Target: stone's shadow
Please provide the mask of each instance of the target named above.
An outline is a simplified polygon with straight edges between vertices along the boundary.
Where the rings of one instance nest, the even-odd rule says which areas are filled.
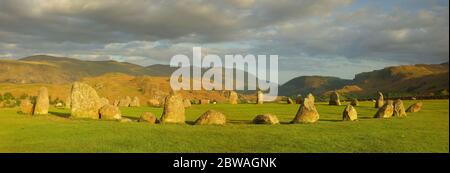
[[[49,111],[48,113],[52,115],[53,115],[63,118],[69,118],[70,117],[70,113],[65,113],[57,112],[53,112]]]
[[[195,125],[195,121],[185,121],[186,124],[191,125]]]
[[[250,120],[227,120],[227,123],[234,124],[252,124],[252,121]]]
[[[342,122],[342,120],[330,119],[320,119],[317,121],[322,121],[335,122]]]
[[[288,121],[290,122],[278,122],[281,124],[286,124],[284,125],[293,124],[292,121]]]
[[[140,118],[138,117],[134,117],[123,115],[122,116],[122,117],[127,118],[133,121],[137,121],[135,122],[139,121]]]

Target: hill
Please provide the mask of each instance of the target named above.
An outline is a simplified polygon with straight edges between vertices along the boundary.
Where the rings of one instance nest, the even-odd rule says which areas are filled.
[[[0,82],[17,83],[52,83],[56,84],[69,83],[79,80],[85,77],[99,76],[108,73],[122,73],[137,76],[143,75],[158,76],[168,76],[177,68],[173,68],[166,65],[154,65],[146,67],[124,62],[111,61],[86,61],[63,57],[56,57],[44,55],[39,55],[22,58],[18,60],[0,60]]]
[[[336,77],[314,76],[301,76],[291,80],[280,86],[279,91],[280,91],[280,95],[287,96],[294,96],[298,94],[300,94],[304,95],[308,93],[313,93],[314,95],[318,95],[327,91],[341,88],[351,83],[352,81],[351,80],[341,79]]]
[[[380,91],[391,97],[410,95],[423,95],[448,94],[449,82],[449,63],[435,64],[427,64],[407,65],[387,67],[380,70],[377,70],[356,74],[354,80],[346,80],[334,77],[312,76],[303,76],[295,78],[280,86],[280,91],[281,95],[292,96],[299,94],[303,94],[312,93],[316,95],[328,95],[331,91],[336,90],[340,93],[346,95],[357,95],[367,97],[373,96],[376,91]]]

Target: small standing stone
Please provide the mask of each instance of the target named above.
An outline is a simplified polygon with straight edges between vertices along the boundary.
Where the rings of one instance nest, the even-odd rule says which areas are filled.
[[[357,112],[355,108],[351,105],[350,104],[346,106],[343,112],[343,120],[346,121],[353,121],[357,120]]]
[[[333,91],[335,92],[332,92],[330,96],[329,105],[339,105],[337,106],[341,105],[339,95],[337,91]]]
[[[402,100],[398,99],[394,102],[394,111],[393,116],[400,117],[405,117],[407,116]]]
[[[358,99],[354,98],[353,100],[352,98],[351,105],[354,107],[359,106],[359,102]]]
[[[393,114],[394,110],[393,102],[392,100],[388,100],[382,107],[378,109],[377,113],[375,114],[374,118],[391,118]]]
[[[226,119],[225,115],[220,112],[212,110],[209,110],[203,114],[195,121],[195,125],[223,125],[226,123]]]
[[[162,123],[185,123],[185,110],[183,102],[183,99],[180,94],[174,92],[165,98],[164,108],[163,113],[160,119],[161,124]]]
[[[121,113],[121,112],[118,107],[112,105],[106,104],[108,105],[104,105],[99,111],[100,120],[101,119],[106,120],[118,120],[122,118]]]
[[[279,124],[279,120],[278,119],[275,115],[269,114],[265,114],[261,115],[257,115],[253,120],[253,123],[256,124]]]
[[[423,105],[423,103],[421,102],[417,102],[419,103],[415,103],[410,106],[406,111],[407,112],[414,113],[420,111]]]
[[[20,107],[20,113],[25,114],[31,114],[29,115],[33,114],[33,105],[29,99],[23,99],[25,100],[21,100]]]
[[[145,122],[150,124],[154,124],[157,123],[157,119],[155,115],[153,113],[149,112],[144,112],[143,116],[142,114],[139,120],[139,122]]]
[[[263,104],[264,102],[264,95],[262,91],[257,91],[257,104]]]
[[[380,92],[378,92],[378,97],[375,102],[375,108],[379,108],[383,106],[384,104],[384,97],[382,93]]]
[[[43,87],[42,86],[39,90],[39,92],[38,96],[36,100],[36,103],[34,107],[34,114],[37,115],[43,115],[48,114],[49,104],[49,99],[48,92],[47,88]]]
[[[229,100],[230,104],[238,104],[238,94],[234,91],[230,91],[229,96]]]
[[[319,120],[319,114],[315,107],[314,102],[315,101],[314,97],[311,93],[306,97],[304,98],[303,103],[300,107],[292,123],[313,123]]]

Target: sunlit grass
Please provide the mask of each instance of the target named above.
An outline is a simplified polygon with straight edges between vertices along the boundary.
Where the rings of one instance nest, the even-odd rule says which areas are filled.
[[[359,115],[359,121],[353,122],[342,122],[342,112],[345,106],[329,106],[324,103],[316,103],[320,116],[320,121],[314,124],[288,124],[293,118],[299,105],[277,104],[270,104],[258,105],[250,104],[230,105],[226,104],[208,105],[194,105],[186,110],[186,125],[152,125],[134,122],[128,123],[122,123],[111,121],[75,120],[67,118],[70,110],[64,109],[50,109],[51,115],[34,117],[17,114],[17,109],[0,109],[0,152],[449,152],[449,129],[448,100],[425,100],[423,111],[408,114],[408,118],[372,119],[376,111],[372,102],[361,102],[361,106],[356,107]],[[228,124],[223,126],[199,126],[189,125],[207,109],[213,109],[224,113],[228,119]],[[144,112],[149,111],[160,117],[163,108],[140,107],[138,108],[122,108],[122,112],[125,117],[136,119]],[[264,113],[271,113],[277,115],[280,120],[281,125],[254,125],[249,123],[255,116]],[[409,106],[414,101],[404,101],[405,106]]]

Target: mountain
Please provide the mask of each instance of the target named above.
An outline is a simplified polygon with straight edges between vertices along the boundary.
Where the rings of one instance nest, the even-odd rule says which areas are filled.
[[[406,65],[389,67],[379,70],[357,74],[352,82],[362,88],[367,92],[372,92],[381,91],[387,93],[391,92],[400,93],[430,94],[440,92],[446,90],[448,91],[449,85],[449,63],[435,64],[428,64]]]
[[[413,94],[422,95],[431,95],[435,94],[448,93],[449,83],[449,62],[439,64],[428,64],[406,65],[388,67],[378,70],[356,74],[354,80],[346,80],[333,77],[311,76],[303,76],[295,78],[280,86],[280,95],[291,96],[301,94],[313,93],[315,95],[328,95],[331,91],[335,90],[342,94],[354,94],[362,96],[371,96],[378,91],[385,93],[392,96],[401,95],[409,95]]]
[[[300,76],[289,81],[279,87],[279,95],[288,96],[294,96],[298,94],[304,95],[309,93],[313,93],[314,95],[318,95],[327,91],[332,90],[339,89],[345,86],[346,85],[351,84],[352,80],[341,79],[336,77],[314,76]]]
[[[88,77],[97,76],[109,73],[122,73],[137,76],[143,75],[158,76],[169,76],[177,68],[173,68],[166,65],[155,65],[144,67],[126,62],[108,61],[86,61],[63,57],[56,57],[44,55],[38,55],[27,57],[17,60],[0,60],[0,82],[17,83],[69,83],[80,79],[84,77]]]

